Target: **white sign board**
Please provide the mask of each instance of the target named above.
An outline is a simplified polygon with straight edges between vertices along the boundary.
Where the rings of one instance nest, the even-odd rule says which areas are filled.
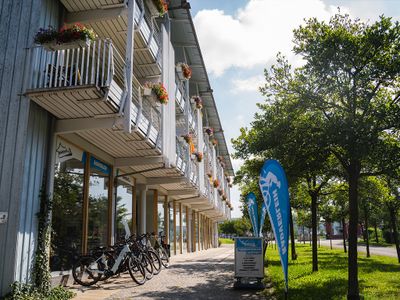
[[[245,277],[250,278],[263,278],[264,276],[263,246],[263,238],[247,237],[239,237],[235,239],[235,277],[239,277],[241,278]]]

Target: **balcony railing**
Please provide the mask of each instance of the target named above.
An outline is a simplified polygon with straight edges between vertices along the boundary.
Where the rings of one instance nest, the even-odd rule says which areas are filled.
[[[189,159],[188,154],[188,150],[184,145],[182,141],[181,142],[177,136],[176,141],[176,152],[177,150],[176,157],[176,168],[183,174],[185,174],[187,169]]]
[[[147,14],[145,12],[143,0],[139,0],[141,1],[136,1],[137,7],[141,9],[136,9],[134,18],[136,27],[139,28],[142,35],[146,43],[148,48],[152,54],[159,67],[161,67],[161,55],[160,38],[160,34],[153,18],[152,18]]]
[[[31,49],[31,74],[28,89],[36,89],[59,88],[88,85],[94,85],[100,88],[110,86],[112,80],[114,75],[115,67],[114,61],[116,60],[118,55],[114,53],[114,49],[110,40],[98,40],[90,43],[85,47],[76,46],[76,48],[63,50],[51,51],[47,51],[42,47],[35,47]],[[123,59],[120,65],[124,65]]]
[[[125,61],[114,47],[110,39],[96,40],[84,47],[78,45],[74,48],[54,51],[49,51],[40,46],[29,49],[30,66],[28,74],[27,93],[31,99],[61,119],[72,119],[111,115],[118,115],[122,116],[125,105],[127,85]],[[134,78],[134,85],[131,108],[132,124],[143,136],[160,149],[162,145],[161,132],[161,111],[154,102],[149,99],[140,97],[140,85]]]

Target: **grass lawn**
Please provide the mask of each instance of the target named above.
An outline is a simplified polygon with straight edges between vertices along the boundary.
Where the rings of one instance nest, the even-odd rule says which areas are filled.
[[[347,289],[347,255],[341,250],[331,250],[325,247],[318,248],[319,272],[312,273],[312,254],[310,245],[295,244],[298,255],[297,261],[291,261],[289,252],[289,299],[320,299],[324,300],[337,299],[346,299]],[[358,258],[358,262],[360,293],[367,299],[400,299],[400,265],[395,258],[379,256],[374,256],[367,258],[362,256]],[[272,282],[275,288],[275,296],[279,299],[283,299],[284,281],[278,251],[269,246],[267,250],[267,254],[268,266],[266,270],[267,275]]]
[[[219,240],[221,243],[222,244],[234,244],[234,240],[227,238],[219,238]]]

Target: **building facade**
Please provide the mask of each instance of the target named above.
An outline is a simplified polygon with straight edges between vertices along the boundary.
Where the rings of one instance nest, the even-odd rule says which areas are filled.
[[[52,274],[56,276],[70,269],[72,255],[89,252],[92,247],[111,244],[124,234],[123,219],[127,220],[132,233],[164,232],[174,254],[197,251],[218,246],[217,222],[231,218],[230,179],[234,174],[226,143],[191,16],[189,2],[177,0],[169,1],[169,11],[161,17],[152,0],[5,0],[1,2],[0,35],[0,181],[0,295],[6,294],[13,281],[29,282],[35,253],[37,236],[37,216],[40,192],[44,193],[53,199],[50,263]],[[93,30],[97,36],[94,41],[81,43],[41,45],[34,44],[34,37],[40,28],[69,26],[80,23]],[[160,83],[165,87],[169,97],[168,103],[160,103],[152,88]],[[188,64],[192,71],[190,80],[183,77],[181,63]]]

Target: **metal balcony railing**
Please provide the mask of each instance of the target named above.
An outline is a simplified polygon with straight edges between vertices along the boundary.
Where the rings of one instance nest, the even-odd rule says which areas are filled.
[[[31,64],[28,89],[66,88],[87,85],[94,85],[101,88],[110,86],[115,70],[115,62],[118,58],[118,54],[113,47],[111,40],[96,40],[90,43],[85,47],[76,46],[75,48],[55,51],[48,51],[42,46],[34,47],[30,49],[30,60]],[[120,84],[125,84],[124,79],[122,76]],[[123,59],[118,65],[124,66]]]
[[[60,95],[48,94],[47,98],[55,97],[57,101],[50,101],[38,103],[56,114],[68,115],[71,119],[81,117],[87,106],[80,106],[80,103],[90,103],[91,107],[99,106],[95,111],[105,114],[118,113],[122,116],[126,97],[127,84],[125,62],[123,58],[114,47],[110,39],[90,41],[86,46],[77,45],[68,49],[62,49],[54,51],[50,51],[43,46],[37,46],[29,49],[29,56],[30,64],[28,71],[27,95],[61,90],[64,94],[61,102]],[[135,78],[132,84],[138,87],[133,89],[131,111],[133,126],[154,145],[161,149],[161,131],[162,117],[160,109],[148,99],[142,99],[139,94],[139,84]],[[105,109],[100,107],[104,101],[96,100],[104,100],[112,104]],[[65,96],[67,90],[71,95]],[[87,116],[94,115],[88,112]]]
[[[183,142],[178,139],[180,138],[176,138],[176,168],[183,174],[185,174],[187,169],[189,159],[188,156],[188,151],[186,147],[184,146]]]

